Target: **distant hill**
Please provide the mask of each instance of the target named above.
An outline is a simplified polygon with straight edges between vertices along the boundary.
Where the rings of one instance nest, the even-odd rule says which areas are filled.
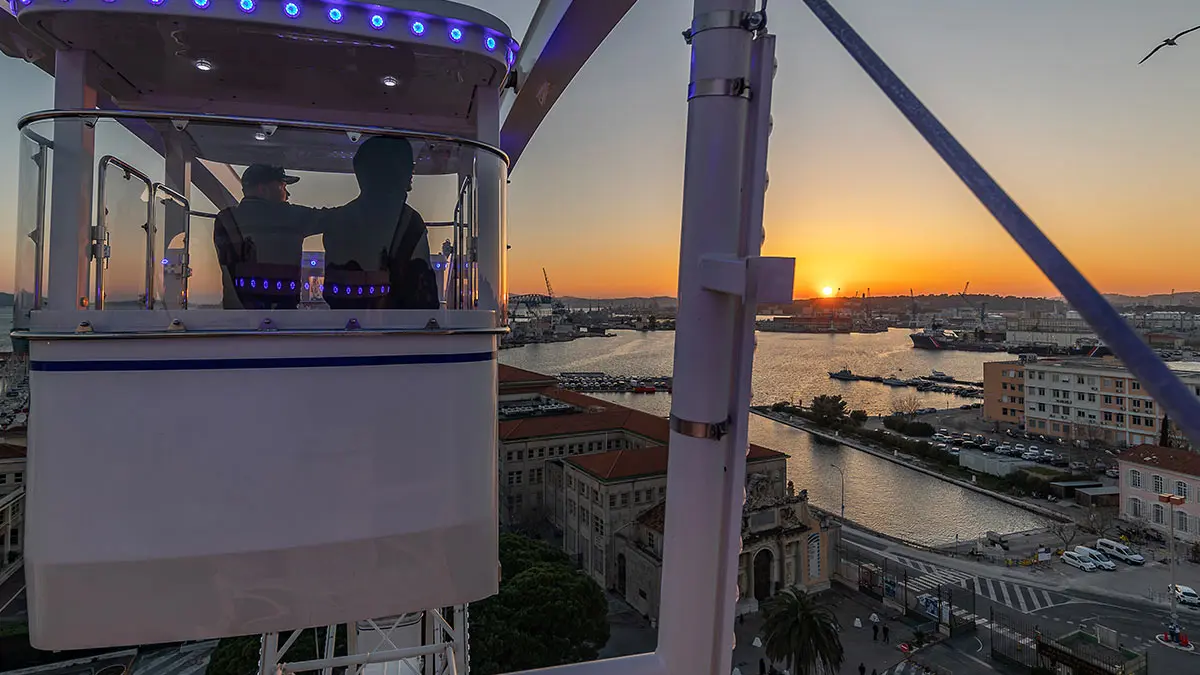
[[[558,297],[568,308],[575,309],[628,307],[667,308],[673,308],[677,306],[676,298],[668,296],[609,298],[583,298],[570,296]]]
[[[1145,296],[1131,296],[1120,294],[1105,294],[1104,297],[1115,306],[1125,306],[1129,305],[1165,307],[1200,306],[1200,291],[1185,291],[1173,293],[1156,294]]]

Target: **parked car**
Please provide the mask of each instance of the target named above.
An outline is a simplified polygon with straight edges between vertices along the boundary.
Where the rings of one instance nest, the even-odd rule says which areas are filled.
[[[1117,541],[1102,538],[1097,540],[1096,544],[1094,548],[1113,558],[1120,560],[1131,565],[1143,565],[1145,562],[1145,558],[1131,549],[1126,545]]]
[[[946,428],[940,428],[936,431],[940,434],[946,437],[950,437],[950,431]]]
[[[1069,467],[1071,471],[1078,471],[1083,472],[1088,470],[1088,465],[1083,462],[1075,461],[1069,463]]]
[[[1011,445],[1007,443],[1003,443],[996,448],[997,455],[998,454],[1007,456],[1013,454],[1013,449]]]
[[[1058,455],[1051,458],[1049,462],[1052,466],[1061,468],[1065,468],[1069,466],[1069,460],[1063,455]]]
[[[1067,564],[1089,572],[1096,570],[1096,565],[1089,560],[1084,559],[1077,553],[1073,551],[1066,551],[1061,555],[1060,559]]]
[[[1175,594],[1176,601],[1182,604],[1193,605],[1200,605],[1200,596],[1191,587],[1180,585],[1169,586],[1167,591]]]
[[[1040,453],[1030,451],[1026,451],[1021,455],[1021,459],[1028,461],[1038,461],[1041,457]]]
[[[1097,568],[1109,571],[1116,571],[1116,565],[1100,551],[1084,546],[1076,546],[1074,552],[1082,558],[1088,560],[1094,564]]]
[[[1114,467],[1110,467],[1105,470],[1105,475],[1111,478],[1117,479],[1120,477],[1119,470]]]
[[[1015,453],[1023,455],[1026,451],[1026,446],[1020,443],[1016,443],[1014,447]]]
[[[964,449],[977,449],[980,447],[973,441],[965,441],[960,445]]]
[[[984,442],[980,447],[981,450],[987,452],[991,452],[995,451],[997,446],[990,442]]]
[[[981,445],[986,442],[986,438],[982,435],[975,435],[973,439],[977,444]]]

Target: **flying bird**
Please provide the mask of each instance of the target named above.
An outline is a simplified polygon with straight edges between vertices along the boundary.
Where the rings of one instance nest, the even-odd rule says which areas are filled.
[[[1194,27],[1179,33],[1172,37],[1165,39],[1140,61],[1138,65],[1140,65],[1146,61],[1162,48],[1168,46],[1177,46],[1177,40],[1181,37],[1193,31],[1200,30],[1200,26]]]

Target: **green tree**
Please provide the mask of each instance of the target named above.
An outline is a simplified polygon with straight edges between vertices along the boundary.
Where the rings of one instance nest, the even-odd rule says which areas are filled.
[[[1171,435],[1170,430],[1171,422],[1168,415],[1164,413],[1164,417],[1162,423],[1159,444],[1162,447],[1171,447]]]
[[[827,427],[835,426],[847,416],[847,404],[840,395],[821,395],[814,398],[811,408],[813,414],[818,424]]]
[[[869,417],[866,411],[862,410],[852,410],[849,415],[849,419],[854,426],[859,427],[866,423]]]
[[[839,635],[840,624],[829,607],[819,604],[807,592],[791,586],[781,592],[765,604],[763,631],[766,655],[772,660],[785,662],[789,670],[797,675],[809,675],[821,672],[836,672],[843,664],[844,654]]]
[[[546,543],[507,532],[500,537],[501,586],[498,594],[470,606],[471,671],[482,675],[548,667],[596,659],[599,649],[608,641],[607,602],[602,589],[590,576],[574,567],[568,555]]]

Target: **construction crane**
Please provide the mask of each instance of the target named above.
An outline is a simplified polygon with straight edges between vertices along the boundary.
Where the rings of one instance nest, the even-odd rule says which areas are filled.
[[[967,281],[960,295],[967,303],[970,307],[978,309],[978,330],[983,330],[985,324],[987,303],[985,302],[979,303],[978,305],[970,300],[966,295],[970,285],[970,281]]]
[[[547,270],[543,267],[543,274],[545,282],[547,294],[551,308],[551,327],[558,323],[561,317],[565,317],[567,313],[565,305],[555,296]]]
[[[917,306],[914,293],[912,288],[910,288],[910,308],[911,328],[917,328],[918,319],[917,318]]]

